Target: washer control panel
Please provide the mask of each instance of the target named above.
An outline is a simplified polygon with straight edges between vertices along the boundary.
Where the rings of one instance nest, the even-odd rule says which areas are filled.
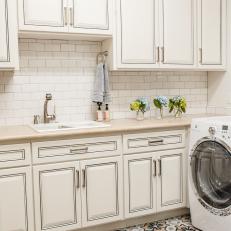
[[[229,140],[231,139],[231,126],[229,126],[224,124],[222,125],[221,126],[219,130],[219,135],[220,135],[222,139]]]

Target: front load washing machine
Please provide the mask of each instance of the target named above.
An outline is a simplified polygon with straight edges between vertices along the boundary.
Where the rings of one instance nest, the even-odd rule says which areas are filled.
[[[189,201],[192,220],[192,224],[197,228],[204,231],[231,231],[231,117],[227,116],[228,117],[215,117],[194,119],[191,126],[190,145],[188,173],[189,173]]]

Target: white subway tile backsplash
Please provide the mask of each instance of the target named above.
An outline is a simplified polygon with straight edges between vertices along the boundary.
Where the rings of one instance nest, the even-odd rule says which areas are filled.
[[[76,41],[54,40],[30,39],[20,39],[19,43],[20,55],[20,71],[10,72],[0,72],[0,124],[23,124],[32,123],[34,114],[43,114],[43,104],[46,92],[52,93],[56,104],[57,119],[61,121],[72,121],[90,119],[94,119],[96,107],[91,101],[93,89],[97,55],[101,50],[101,43],[92,41]],[[188,101],[188,113],[205,113],[207,104],[207,72],[138,72],[134,71],[130,72],[119,71],[110,73],[110,83],[112,98],[112,102],[110,106],[111,114],[113,119],[126,118],[135,117],[135,113],[129,111],[129,106],[130,102],[138,97],[144,96],[148,98],[151,103],[154,97],[158,95],[165,95],[169,97],[179,94],[185,96]],[[156,113],[153,105],[151,105],[151,111],[146,113],[146,117],[155,116]]]

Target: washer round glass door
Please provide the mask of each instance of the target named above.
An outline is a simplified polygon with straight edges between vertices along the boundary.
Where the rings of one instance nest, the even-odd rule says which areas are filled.
[[[199,141],[195,147],[192,151],[191,160],[191,172],[192,178],[195,188],[198,199],[203,206],[208,210],[214,214],[222,216],[226,216],[231,215],[231,154],[228,147],[224,143],[217,140],[205,139]]]

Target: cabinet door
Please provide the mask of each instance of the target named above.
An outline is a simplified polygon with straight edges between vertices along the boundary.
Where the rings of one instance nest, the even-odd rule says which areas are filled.
[[[226,11],[226,7],[225,5],[226,1],[220,0],[198,0],[198,23],[199,21],[198,29],[199,51],[198,49],[199,58],[199,62],[202,67],[207,65],[208,67],[212,68],[217,66],[219,69],[219,66],[225,65],[225,60],[224,56],[225,50],[224,51],[225,45],[225,35],[224,33],[225,29]]]
[[[162,66],[168,67],[191,67],[195,64],[194,45],[194,26],[195,18],[194,14],[195,10],[194,8],[195,4],[195,0],[161,0],[160,12],[161,36],[161,60]]]
[[[18,6],[19,8],[19,29],[22,30],[43,31],[58,32],[63,32],[68,31],[68,26],[67,28],[68,20],[68,15],[67,0],[48,0],[50,1],[44,0],[19,0]]]
[[[106,223],[118,220],[122,218],[122,196],[121,192],[122,188],[122,183],[121,179],[122,175],[121,162],[121,157],[120,157],[102,159],[82,161],[81,163],[82,175],[82,212],[83,217],[82,221],[84,226],[88,226]]]
[[[157,189],[158,187],[157,196],[157,212],[173,209],[184,207],[186,206],[186,175],[185,168],[186,164],[184,150],[172,150],[170,151],[165,151],[160,153],[158,161],[159,162],[158,171],[158,175],[159,175],[157,183]]]
[[[18,66],[18,46],[17,25],[17,12],[16,1],[0,0],[0,69],[6,69],[17,68]]]
[[[79,173],[79,164],[71,163],[64,163],[60,164],[39,166],[34,167],[34,185],[35,205],[36,227],[36,231],[42,230],[46,230],[59,231],[75,229],[80,227],[81,215],[81,207]]]
[[[13,231],[17,230],[24,231],[29,231],[34,230],[33,219],[33,208],[32,191],[31,172],[31,168],[17,168],[19,169],[0,170],[0,230],[5,231]]]
[[[117,50],[118,55],[117,56],[118,68],[148,68],[157,67],[158,65],[157,48],[156,50],[158,40],[157,15],[158,8],[157,7],[156,0],[118,0],[117,6],[118,12],[117,22],[118,27],[117,34],[118,45]]]
[[[71,24],[70,31],[72,32],[102,34],[107,34],[111,33],[110,29],[111,29],[112,4],[113,0],[70,0],[70,4],[69,4],[71,8],[70,11],[71,22],[69,23]]]
[[[156,212],[156,162],[153,158],[152,152],[147,154],[129,155],[124,157],[124,180],[125,202],[125,217],[128,218],[132,217],[145,215],[150,214]]]

